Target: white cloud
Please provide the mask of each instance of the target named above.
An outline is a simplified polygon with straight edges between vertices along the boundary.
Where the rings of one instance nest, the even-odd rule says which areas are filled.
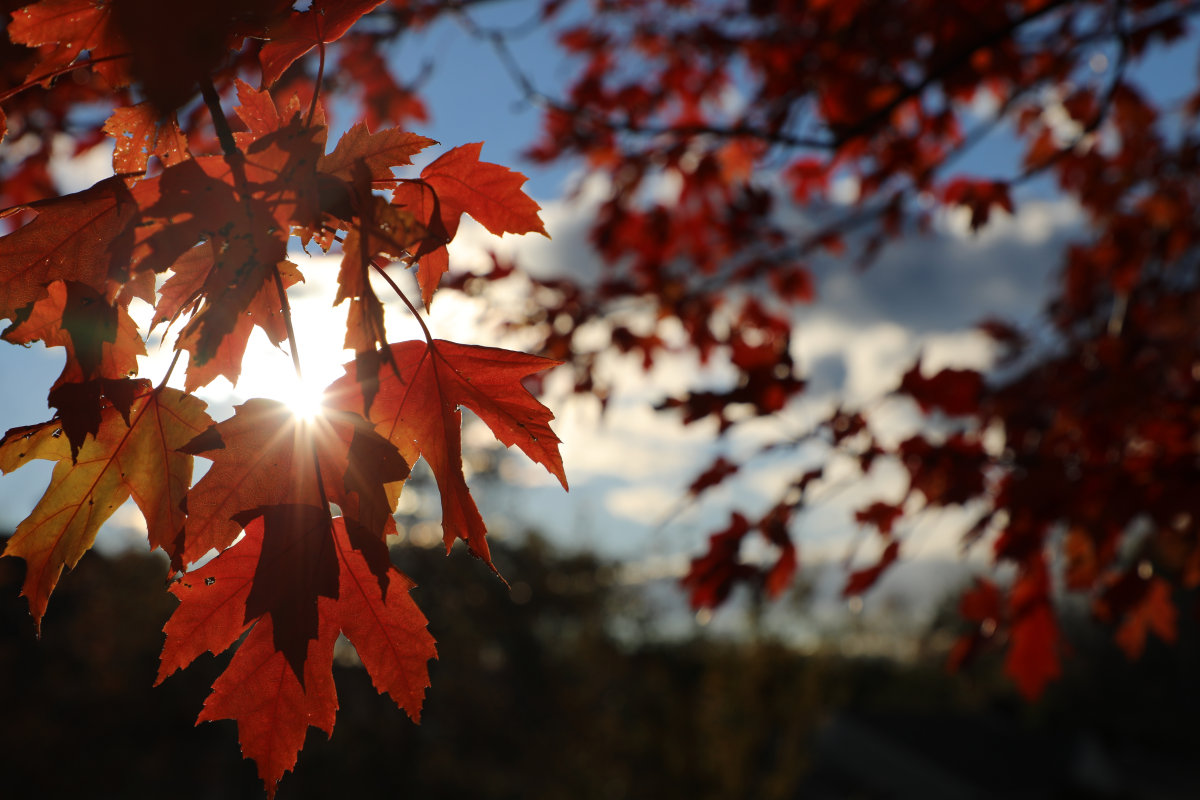
[[[71,136],[64,134],[55,138],[52,147],[52,156],[49,166],[49,171],[54,181],[64,194],[78,192],[91,186],[97,182],[113,175],[112,162],[113,142],[107,139],[79,155],[74,155],[75,140]]]

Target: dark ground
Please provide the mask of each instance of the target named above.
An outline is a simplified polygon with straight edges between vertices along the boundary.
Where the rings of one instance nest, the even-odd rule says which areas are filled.
[[[775,644],[710,641],[621,643],[608,633],[613,614],[637,617],[637,597],[606,580],[606,570],[588,558],[558,558],[537,544],[520,549],[495,547],[496,565],[520,589],[512,596],[476,562],[462,555],[410,548],[394,551],[398,564],[420,584],[415,597],[430,619],[440,652],[419,727],[374,691],[364,671],[352,665],[336,667],[340,711],[332,740],[312,729],[296,770],[281,782],[279,797],[542,798],[721,798],[1010,796],[1079,798],[1200,796],[1197,648],[1191,625],[1177,648],[1152,644],[1142,661],[1131,665],[1105,645],[1084,643],[1066,678],[1033,706],[1019,702],[993,662],[966,676],[947,676],[939,663],[908,665],[797,653]],[[17,597],[23,567],[17,559],[0,559],[0,798],[262,798],[253,764],[240,759],[234,722],[193,724],[211,682],[229,657],[207,657],[153,688],[163,624],[173,608],[162,561],[139,554],[110,559],[91,553],[59,584],[37,642],[24,600]]]

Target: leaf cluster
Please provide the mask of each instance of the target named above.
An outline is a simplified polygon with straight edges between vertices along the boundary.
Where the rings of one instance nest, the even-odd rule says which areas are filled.
[[[8,473],[37,458],[55,462],[49,488],[3,552],[26,563],[22,591],[38,626],[63,569],[75,566],[116,508],[131,497],[145,518],[150,544],[168,554],[178,607],[166,626],[159,681],[203,654],[238,647],[200,713],[200,720],[236,719],[244,756],[254,760],[269,795],[296,759],[310,725],[332,734],[337,703],[331,663],[338,636],[350,639],[377,687],[418,720],[436,644],[409,593],[414,584],[390,562],[386,544],[403,484],[417,458],[424,458],[438,478],[447,551],[457,538],[492,569],[485,527],[463,477],[460,407],[472,408],[507,446],[516,445],[567,485],[550,412],[523,388],[522,380],[555,364],[546,358],[434,339],[422,320],[423,340],[389,343],[374,276],[420,319],[387,270],[414,268],[426,309],[448,267],[447,247],[467,213],[495,234],[545,232],[536,204],[522,190],[524,176],[480,159],[481,142],[450,149],[414,177],[400,178],[393,171],[436,142],[414,133],[355,124],[331,147],[317,82],[306,94],[281,77],[298,58],[341,37],[379,2],[316,2],[303,12],[272,0],[187,7],[169,26],[160,22],[161,9],[140,0],[42,0],[12,11],[6,70],[27,69],[22,84],[1,97],[25,121],[22,92],[56,92],[55,77],[68,72],[96,81],[115,105],[101,129],[115,140],[112,176],[80,192],[20,203],[2,212],[13,223],[0,240],[0,315],[9,320],[3,339],[65,349],[67,365],[48,393],[54,416],[44,423],[11,430],[0,441],[0,469]],[[302,420],[277,400],[251,399],[217,422],[194,393],[221,375],[236,384],[253,329],[290,350],[297,376],[301,369],[287,291],[305,278],[289,254],[292,241],[327,252],[341,245],[334,305],[348,304],[345,346],[355,354],[344,375],[326,390],[322,414]],[[175,359],[156,385],[138,374],[148,336],[128,312],[135,298],[154,307],[149,328],[175,329]],[[195,456],[212,463],[193,486]],[[262,74],[258,89],[238,75]],[[179,365],[183,388],[169,383]]]

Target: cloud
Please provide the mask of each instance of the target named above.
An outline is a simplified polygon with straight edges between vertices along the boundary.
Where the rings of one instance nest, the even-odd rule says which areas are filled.
[[[90,187],[97,182],[113,175],[112,156],[114,145],[112,140],[107,139],[78,155],[73,154],[77,143],[74,137],[62,133],[53,140],[52,155],[49,165],[49,172],[55,183],[63,194],[78,192]]]

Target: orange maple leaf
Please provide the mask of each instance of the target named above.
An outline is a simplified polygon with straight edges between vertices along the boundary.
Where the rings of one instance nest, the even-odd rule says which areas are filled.
[[[0,259],[6,266],[0,273],[0,316],[15,319],[17,310],[38,299],[46,285],[56,280],[77,281],[105,295],[109,291],[111,279],[119,278],[129,265],[133,236],[130,224],[136,217],[138,207],[133,197],[121,179],[115,177],[104,180],[81,192],[6,210],[1,217],[27,209],[38,213],[30,223],[0,239]]]
[[[135,177],[146,170],[150,157],[157,157],[162,166],[169,166],[191,157],[186,138],[180,130],[174,112],[165,117],[150,103],[144,102],[131,107],[117,108],[105,123],[103,130],[115,139],[115,144],[112,163],[114,172]]]
[[[152,391],[142,382],[142,394],[133,400],[126,419],[112,404],[104,407],[96,436],[84,442],[75,459],[57,420],[9,431],[0,444],[0,470],[7,473],[36,458],[56,461],[49,487],[30,515],[19,526],[3,554],[26,560],[26,575],[22,593],[28,597],[32,614],[39,626],[49,597],[64,567],[71,568],[92,544],[101,525],[130,496],[145,515],[150,543],[169,552],[175,531],[183,524],[184,514],[181,504],[191,480],[193,457],[177,450],[211,423],[202,400],[170,388]]]
[[[364,163],[372,179],[385,181],[393,178],[391,168],[410,165],[412,156],[438,142],[418,134],[392,129],[371,133],[363,123],[355,123],[339,140],[334,150],[319,160],[318,171],[350,183],[354,179],[353,164],[359,161]]]
[[[1144,653],[1148,633],[1153,632],[1164,642],[1174,643],[1178,636],[1177,620],[1178,611],[1171,597],[1171,587],[1164,579],[1155,577],[1149,582],[1141,598],[1127,613],[1115,636],[1115,640],[1130,660],[1136,660]]]

